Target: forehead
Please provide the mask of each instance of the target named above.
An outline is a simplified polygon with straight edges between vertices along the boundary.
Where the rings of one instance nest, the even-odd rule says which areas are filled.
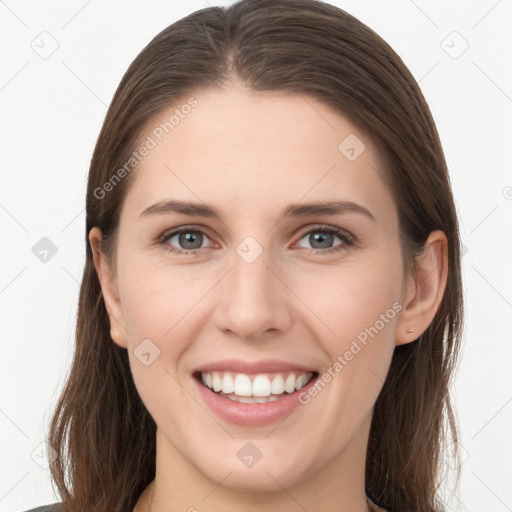
[[[184,108],[186,100],[163,111],[148,123],[140,140],[152,140],[152,148],[136,167],[131,178],[135,180],[125,200],[130,209],[141,211],[151,202],[171,197],[217,204],[221,208],[230,205],[241,214],[263,207],[267,210],[304,199],[311,200],[343,199],[361,202],[367,205],[378,203],[389,210],[395,206],[379,175],[382,170],[381,159],[372,141],[346,118],[311,97],[271,91],[257,92],[228,87],[224,89],[213,89],[193,96],[196,106]]]

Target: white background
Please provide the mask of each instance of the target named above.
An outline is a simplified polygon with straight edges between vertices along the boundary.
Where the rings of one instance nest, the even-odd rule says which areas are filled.
[[[22,510],[56,501],[49,480],[49,471],[37,465],[32,454],[44,440],[48,423],[71,361],[79,286],[85,258],[85,191],[88,166],[105,113],[121,77],[135,56],[160,30],[189,13],[208,6],[207,0],[134,2],[87,0],[41,2],[0,0],[0,170],[1,174],[0,199],[1,258],[0,271],[1,350],[0,362],[0,512]],[[464,454],[462,482],[457,498],[445,492],[447,510],[503,512],[512,510],[512,397],[510,320],[512,316],[511,228],[512,198],[512,1],[340,0],[329,2],[346,10],[374,29],[396,50],[418,80],[437,123],[449,167],[466,251],[463,261],[467,314],[463,357],[454,390]],[[32,248],[42,237],[49,237],[59,251],[45,264],[31,252]],[[58,49],[44,60],[31,48],[45,38],[45,48],[52,44],[47,35],[39,36],[45,30],[58,42]],[[458,58],[452,58],[463,49],[463,40],[452,32],[457,31],[470,45]],[[225,5],[232,2],[213,2],[209,5]]]

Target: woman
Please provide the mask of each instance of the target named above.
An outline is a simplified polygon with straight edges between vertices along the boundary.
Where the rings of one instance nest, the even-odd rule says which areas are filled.
[[[418,85],[399,57],[377,34],[343,10],[315,0],[242,0],[227,8],[213,7],[197,11],[166,28],[139,54],[123,78],[111,104],[94,151],[88,180],[86,233],[87,259],[81,287],[74,364],[52,420],[48,441],[58,455],[50,469],[62,501],[47,510],[112,512],[306,510],[361,512],[369,510],[435,512],[443,509],[436,492],[441,478],[443,445],[449,433],[457,445],[457,430],[448,389],[457,359],[463,323],[458,224],[446,165],[435,124]]]

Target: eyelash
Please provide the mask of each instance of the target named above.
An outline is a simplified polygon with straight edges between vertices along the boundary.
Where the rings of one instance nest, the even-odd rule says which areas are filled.
[[[343,242],[336,247],[324,250],[320,249],[311,249],[305,248],[309,254],[330,254],[342,251],[348,246],[354,245],[357,240],[354,236],[342,229],[326,226],[318,226],[303,233],[299,239],[300,240],[305,236],[315,232],[319,232],[333,234],[339,237]],[[165,250],[178,255],[192,256],[196,254],[204,248],[189,250],[183,250],[174,248],[167,243],[171,238],[182,233],[192,232],[193,233],[200,233],[208,237],[207,233],[204,230],[192,227],[186,227],[181,229],[165,233],[159,237],[158,242],[163,248]]]

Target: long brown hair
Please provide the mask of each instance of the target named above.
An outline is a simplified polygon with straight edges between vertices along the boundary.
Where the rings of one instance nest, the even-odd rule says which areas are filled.
[[[449,393],[459,353],[463,320],[463,311],[458,224],[445,159],[433,118],[416,81],[397,54],[379,35],[345,11],[316,0],[242,0],[228,7],[210,7],[192,13],[163,30],[142,50],[124,75],[109,108],[90,164],[86,202],[86,262],[80,290],[74,360],[51,421],[48,442],[58,455],[50,469],[66,512],[111,512],[132,510],[145,487],[155,478],[156,425],[140,399],[131,374],[127,351],[111,341],[109,322],[88,239],[90,229],[97,225],[103,234],[103,252],[113,267],[121,206],[132,179],[131,174],[118,172],[130,159],[149,121],[157,114],[197,92],[222,85],[234,78],[253,90],[287,92],[317,99],[346,117],[374,141],[386,161],[385,178],[397,206],[405,270],[413,272],[415,260],[431,231],[441,229],[448,239],[448,279],[442,302],[429,328],[414,342],[396,347],[387,379],[375,404],[366,461],[366,492],[371,499],[391,512],[437,512],[445,443],[451,434],[452,460],[459,461],[457,425]]]

